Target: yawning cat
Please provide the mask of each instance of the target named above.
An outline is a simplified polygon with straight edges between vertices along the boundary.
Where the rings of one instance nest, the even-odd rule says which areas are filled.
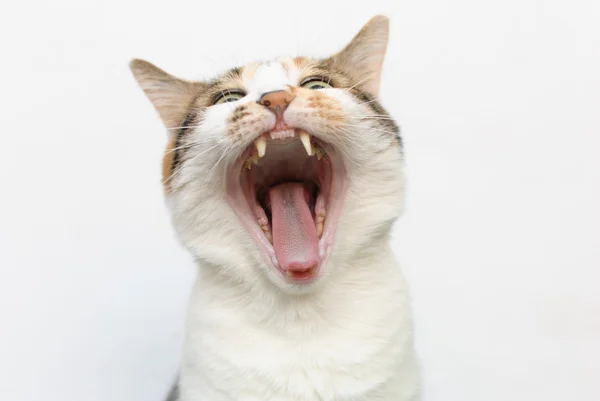
[[[302,57],[277,59],[231,69],[213,80],[194,82],[176,78],[145,61],[133,60],[129,67],[168,129],[168,142],[163,162],[163,178],[166,200],[178,238],[198,263],[198,275],[190,301],[183,357],[177,385],[170,399],[185,401],[410,401],[419,400],[419,371],[413,344],[411,309],[407,286],[389,245],[391,227],[402,212],[404,184],[402,143],[397,125],[378,101],[381,70],[387,46],[389,19],[379,16],[371,19],[344,49],[325,60]]]

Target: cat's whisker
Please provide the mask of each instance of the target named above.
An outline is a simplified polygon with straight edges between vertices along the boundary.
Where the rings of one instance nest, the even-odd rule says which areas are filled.
[[[365,117],[381,117],[392,118],[388,115],[386,114],[355,114],[357,115],[353,115],[353,117],[358,117],[356,118]]]
[[[231,145],[227,145],[227,146],[220,157],[210,170],[208,176],[208,181],[212,181],[214,175],[221,162],[231,148]]]
[[[384,115],[354,115],[351,117],[359,119],[373,119],[390,120],[394,120],[392,117]]]
[[[395,138],[398,134],[392,131],[385,130],[371,129],[369,130],[373,131],[378,132],[381,137]],[[356,131],[341,127],[337,126],[335,130],[345,135],[352,136],[356,136]],[[367,148],[366,144],[360,141],[356,141],[353,145],[354,147],[358,147],[360,151]]]
[[[184,129],[197,128],[201,125],[184,125],[182,126],[166,127],[167,132],[168,131]],[[199,113],[207,109],[209,107],[194,107],[194,112],[195,110],[198,114]]]
[[[338,126],[339,127],[335,127],[335,131],[340,132],[344,134],[349,136],[356,135],[356,131],[349,130],[349,129]],[[366,147],[363,142],[358,141],[352,145],[355,147],[361,148]]]
[[[193,128],[197,128],[201,126],[199,125],[193,125],[189,126],[184,126],[172,127],[168,127],[165,129],[169,131],[173,130],[188,129]]]
[[[188,144],[170,149],[164,153],[166,155],[170,153],[174,152],[178,150],[186,149],[201,145],[201,143],[190,143],[192,144]]]
[[[377,98],[367,101],[359,103],[357,104],[359,105],[363,105],[376,102],[378,102],[381,100],[378,98]]]
[[[214,145],[196,155],[191,159],[185,163],[182,163],[182,165],[172,173],[169,177],[164,180],[163,179],[163,184],[165,184],[171,181],[176,175],[180,173],[183,168],[189,163],[191,164],[195,159],[213,150],[219,146],[218,142],[217,144]]]
[[[364,78],[363,79],[356,83],[352,86],[348,88],[340,88],[338,89],[343,89],[349,91],[350,91],[360,85],[366,81],[371,77],[368,76]]]
[[[376,127],[366,127],[361,125],[353,124],[342,124],[339,126],[344,127],[351,127],[355,128],[372,130],[377,131],[388,133],[394,133],[394,131],[388,129]]]

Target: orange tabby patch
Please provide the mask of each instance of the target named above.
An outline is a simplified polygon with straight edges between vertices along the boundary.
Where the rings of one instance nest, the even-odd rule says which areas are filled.
[[[243,67],[240,75],[241,77],[242,82],[246,82],[251,81],[254,77],[255,74],[258,67],[258,64],[254,63],[247,65]]]
[[[311,108],[316,109],[316,113],[319,117],[327,119],[331,121],[339,121],[343,120],[344,116],[341,108],[339,104],[334,100],[322,93],[313,91],[309,91],[305,89],[302,89],[303,92],[308,91],[309,96],[307,99],[307,106]]]

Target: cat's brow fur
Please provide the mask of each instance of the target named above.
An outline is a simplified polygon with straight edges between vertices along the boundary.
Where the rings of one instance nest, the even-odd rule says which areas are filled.
[[[404,177],[402,144],[399,127],[378,98],[382,66],[387,46],[389,20],[379,15],[368,22],[345,48],[327,58],[287,57],[235,67],[205,81],[188,81],[172,76],[146,61],[135,60],[130,64],[134,75],[168,129],[167,146],[163,158],[162,177],[167,205],[179,240],[198,264],[198,275],[190,300],[184,349],[179,376],[167,401],[419,401],[419,368],[413,345],[413,331],[408,288],[389,244],[391,228],[403,210]],[[285,117],[309,124],[343,157],[346,183],[333,249],[320,277],[313,284],[289,284],[268,268],[254,241],[236,215],[227,199],[227,172],[253,140],[273,123],[273,114],[257,102],[264,93],[286,89],[296,96]],[[304,78],[319,76],[333,87],[316,92],[300,86]],[[246,97],[236,102],[213,106],[215,99],[224,93],[244,89]]]

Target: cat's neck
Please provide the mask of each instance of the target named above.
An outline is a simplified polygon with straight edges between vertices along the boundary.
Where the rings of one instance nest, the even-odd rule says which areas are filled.
[[[380,303],[388,300],[396,294],[403,294],[405,287],[404,280],[388,244],[382,243],[361,256],[354,258],[351,264],[341,264],[329,266],[331,273],[318,288],[305,294],[287,294],[266,280],[259,280],[251,285],[228,280],[218,274],[218,268],[200,268],[200,273],[194,289],[191,307],[201,313],[205,310],[209,313],[231,312],[243,316],[248,323],[265,326],[274,326],[288,329],[295,326],[304,333],[297,333],[304,336],[306,331],[321,326],[319,322],[330,324],[336,320],[358,314],[369,313],[372,309],[381,307]]]

